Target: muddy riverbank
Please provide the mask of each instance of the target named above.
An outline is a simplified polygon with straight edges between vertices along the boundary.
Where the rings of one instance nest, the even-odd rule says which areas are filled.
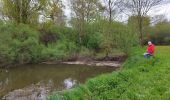
[[[98,58],[82,57],[71,58],[67,60],[59,61],[45,61],[40,63],[45,64],[61,64],[76,65],[80,65],[95,66],[104,66],[115,67],[117,68],[118,66],[119,68],[123,61],[124,62],[126,60],[127,56],[123,55],[121,56],[108,57]]]

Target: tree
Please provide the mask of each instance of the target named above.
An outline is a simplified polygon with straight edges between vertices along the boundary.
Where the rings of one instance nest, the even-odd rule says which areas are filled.
[[[19,23],[23,23],[28,24],[37,22],[39,17],[39,10],[40,12],[45,5],[46,4],[46,0],[1,0],[2,4],[2,13],[5,18],[16,22]]]
[[[104,2],[102,6],[103,6],[104,10],[104,17],[105,15],[108,20],[105,20],[102,26],[103,26],[103,33],[105,37],[103,40],[102,44],[100,45],[105,49],[106,57],[106,58],[109,57],[109,53],[111,53],[113,48],[116,46],[116,42],[114,40],[116,39],[114,39],[116,34],[115,33],[115,28],[113,26],[114,23],[113,20],[115,16],[119,11],[118,7],[121,0],[101,0]]]
[[[142,26],[143,20],[143,16],[144,18],[151,9],[153,7],[159,4],[161,4],[159,3],[163,0],[125,0],[123,1],[122,2],[122,3],[127,9],[129,11],[135,16],[137,16],[137,20],[139,29],[138,31],[139,35],[139,40],[141,45],[143,45],[143,24]]]
[[[128,26],[131,28],[133,32],[137,33],[139,29],[138,20],[138,16],[130,16],[128,20]],[[148,16],[144,16],[146,17],[142,17],[142,21],[143,19],[142,23],[143,29],[146,29],[142,31],[145,32],[143,31],[147,32],[147,28],[149,28],[150,22],[150,17]]]
[[[150,28],[150,34],[148,35],[148,39],[152,40],[155,44],[164,45],[169,45],[170,43],[170,22],[165,20],[163,21],[161,21],[156,24]]]
[[[106,15],[109,19],[110,24],[111,22],[115,16],[116,12],[117,14],[119,10],[118,8],[119,4],[121,1],[122,0],[103,0],[104,4],[104,6],[103,4],[106,14]]]
[[[71,2],[71,7],[73,16],[72,17],[79,19],[81,19],[83,21],[89,22],[94,20],[96,17],[98,13],[100,4],[99,0],[70,0]]]
[[[94,21],[98,14],[100,10],[99,8],[100,4],[99,0],[70,0],[71,4],[72,14],[72,26],[77,29],[78,32],[79,42],[81,45],[81,39],[84,33],[84,28],[86,23],[89,23]]]
[[[45,8],[44,9],[44,10],[42,14],[44,17],[48,19],[49,17],[51,19],[53,23],[60,26],[64,26],[65,24],[65,18],[64,11],[63,10],[64,6],[61,0],[48,0]]]
[[[157,15],[153,17],[152,18],[152,22],[150,22],[154,25],[161,22],[168,22],[168,20],[164,14],[160,15]]]

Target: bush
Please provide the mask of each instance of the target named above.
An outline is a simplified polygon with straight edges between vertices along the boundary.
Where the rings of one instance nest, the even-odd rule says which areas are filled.
[[[131,49],[133,46],[137,46],[138,44],[138,39],[136,34],[132,32],[128,26],[118,22],[112,22],[112,23],[105,26],[104,28],[104,32],[103,35],[104,33],[103,37],[104,36],[102,41],[101,46],[105,51],[106,53],[110,53],[113,49],[117,49],[122,51],[123,52],[128,55],[130,53]]]
[[[42,27],[40,27],[40,33],[41,33],[40,37],[40,41],[47,46],[47,45],[51,43],[55,43],[59,40],[67,39],[68,40],[72,40],[72,42],[76,42],[76,33],[74,29],[66,27],[56,26],[47,22],[47,23],[42,24]]]
[[[102,37],[102,33],[96,32],[92,34],[87,34],[86,36],[83,40],[83,45],[89,49],[95,51],[96,52],[100,50],[100,45],[102,41],[103,35]]]
[[[72,55],[70,54],[73,54],[77,52],[77,47],[75,43],[71,41],[63,40],[61,41],[59,41],[56,43],[49,44],[48,47],[44,47],[42,52],[42,56],[44,57],[41,57],[45,60],[62,60],[66,59]]]
[[[131,31],[128,26],[124,25],[123,25],[119,24],[121,25],[116,25],[115,28],[115,41],[117,41],[117,45],[116,43],[117,49],[119,49],[127,55],[129,55],[131,51],[132,47],[137,46],[138,46],[139,42],[138,44],[138,39],[136,34]]]
[[[39,33],[33,29],[28,26],[29,25],[20,24],[18,25],[14,24],[10,24],[6,23],[8,24],[2,24],[0,28],[1,35],[0,36],[1,40],[0,38],[1,43],[0,50],[0,54],[3,60],[4,59],[7,61],[2,61],[2,62],[7,64],[18,63],[22,64],[26,63],[30,63],[37,62],[39,59],[40,61],[41,49],[41,45],[39,45]]]

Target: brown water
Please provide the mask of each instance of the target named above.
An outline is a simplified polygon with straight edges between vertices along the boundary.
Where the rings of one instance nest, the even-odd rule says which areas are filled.
[[[0,69],[0,98],[4,95],[5,95],[12,91],[17,89],[21,89],[28,86],[32,84],[36,84],[40,82],[43,82],[44,84],[48,84],[52,83],[54,85],[54,89],[57,90],[61,90],[66,89],[78,84],[83,83],[89,78],[91,78],[104,73],[109,73],[115,70],[115,68],[111,67],[97,67],[93,66],[89,67],[90,66],[74,65],[44,65],[41,64],[37,65],[29,65],[19,66],[14,68],[6,69]]]

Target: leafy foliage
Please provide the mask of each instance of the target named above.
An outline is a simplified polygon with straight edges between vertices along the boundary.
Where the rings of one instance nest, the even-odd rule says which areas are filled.
[[[170,33],[169,32],[170,28],[169,30],[170,24],[169,22],[159,22],[161,23],[157,23],[155,26],[151,27],[150,26],[150,31],[149,32],[146,36],[146,40],[150,40],[154,42],[156,44],[161,44],[166,45],[170,44]]]
[[[4,16],[13,21],[18,23],[31,24],[36,24],[38,23],[38,19],[39,15],[38,13],[46,3],[45,4],[46,0],[37,0],[39,1],[35,0],[1,0],[2,6],[1,10],[4,15]]]
[[[4,63],[19,63],[23,64],[24,63],[28,63],[33,62],[39,60],[40,56],[41,45],[40,47],[38,37],[38,32],[32,29],[28,26],[23,24],[20,24],[16,26],[15,24],[1,24],[0,31],[1,29],[1,34],[0,36],[1,40],[0,53],[2,56],[2,58],[0,59],[5,60],[6,58],[6,61],[1,61]]]

